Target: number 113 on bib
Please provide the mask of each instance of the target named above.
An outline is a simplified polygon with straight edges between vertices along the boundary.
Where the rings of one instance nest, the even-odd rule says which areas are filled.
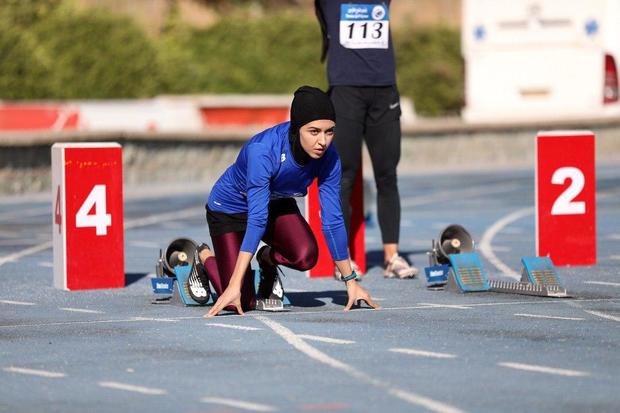
[[[537,159],[536,170],[536,224],[537,256],[550,256],[555,265],[596,265],[596,228],[595,137],[593,133],[588,131],[554,131],[538,133],[536,144]]]
[[[340,44],[344,47],[350,49],[388,49],[389,43],[389,24],[388,9],[384,2],[377,2],[377,4],[341,4],[340,27],[339,35],[340,37]]]

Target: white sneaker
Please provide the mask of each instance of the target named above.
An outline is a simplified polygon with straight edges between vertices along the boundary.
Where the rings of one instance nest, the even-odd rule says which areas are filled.
[[[402,257],[396,253],[390,260],[386,266],[384,270],[384,278],[397,278],[401,279],[414,278],[419,272],[417,268],[411,265]]]
[[[352,270],[356,272],[357,276],[355,280],[357,281],[361,281],[363,279],[361,278],[364,274],[361,271],[358,265],[352,260],[351,259],[351,264]],[[336,265],[334,274],[334,278],[339,281],[342,281],[342,275],[339,270],[337,266]]]

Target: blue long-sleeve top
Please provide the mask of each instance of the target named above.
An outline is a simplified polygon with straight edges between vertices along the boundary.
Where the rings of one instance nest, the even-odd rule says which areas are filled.
[[[301,197],[307,195],[307,188],[314,178],[318,178],[322,230],[333,260],[342,260],[348,258],[346,229],[340,203],[340,190],[341,164],[334,146],[329,146],[320,159],[311,159],[307,164],[302,166],[295,162],[288,138],[290,122],[286,122],[268,129],[252,137],[242,148],[235,162],[226,170],[213,187],[208,200],[208,208],[213,211],[228,213],[248,213],[247,229],[240,250],[245,252],[254,253],[265,231],[268,218],[268,204],[271,199],[291,197]]]

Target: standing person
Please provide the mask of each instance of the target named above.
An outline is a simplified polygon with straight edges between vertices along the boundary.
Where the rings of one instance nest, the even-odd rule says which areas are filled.
[[[389,25],[389,13],[390,1],[366,0],[347,1],[339,0],[315,0],[315,10],[320,23],[323,36],[322,62],[327,56],[327,72],[330,89],[330,96],[336,111],[336,122],[338,126],[338,139],[334,142],[342,163],[341,201],[347,229],[349,234],[351,211],[350,200],[355,179],[360,168],[362,157],[362,141],[365,140],[372,163],[377,191],[377,214],[382,237],[384,257],[384,278],[412,278],[418,273],[417,269],[409,264],[398,252],[401,207],[397,183],[397,167],[401,154],[400,99],[396,83],[395,60]]]
[[[207,205],[207,219],[214,248],[214,253],[204,244],[198,248],[199,268],[211,282],[219,297],[216,303],[205,316],[210,317],[218,314],[224,308],[234,309],[240,314],[255,307],[254,282],[250,266],[250,262],[261,239],[267,244],[256,253],[261,272],[259,298],[268,299],[276,289],[272,287],[278,277],[277,266],[282,265],[302,271],[313,267],[318,257],[317,243],[309,226],[301,214],[293,197],[305,195],[312,180],[318,178],[321,209],[322,227],[331,255],[344,276],[348,297],[345,312],[357,301],[362,300],[374,308],[378,308],[366,290],[355,281],[356,275],[351,267],[347,249],[347,235],[340,206],[339,191],[341,168],[337,152],[330,144],[334,138],[335,122],[334,108],[328,96],[317,88],[304,86],[296,90],[291,108],[291,121],[277,125],[254,136],[242,148],[234,164],[227,169],[212,188]]]

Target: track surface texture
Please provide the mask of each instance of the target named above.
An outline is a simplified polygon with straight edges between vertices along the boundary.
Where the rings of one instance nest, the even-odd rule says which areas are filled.
[[[185,195],[162,191],[139,197],[127,190],[125,202],[125,261],[127,286],[121,289],[69,292],[52,288],[51,203],[45,196],[0,200],[0,412],[271,412],[541,412],[620,412],[620,167],[608,166],[597,169],[598,265],[591,267],[562,267],[557,269],[572,298],[559,299],[492,293],[461,293],[428,290],[423,276],[412,280],[383,279],[380,231],[371,218],[366,241],[370,269],[362,282],[384,308],[376,311],[363,308],[342,312],[347,297],[343,285],[331,278],[307,279],[304,274],[284,268],[284,288],[292,304],[286,313],[249,312],[244,316],[225,314],[208,320],[202,317],[207,309],[170,304],[154,304],[150,280],[160,248],[181,236],[209,242],[203,207],[209,188]],[[511,280],[521,271],[520,256],[535,255],[534,178],[532,170],[491,171],[399,176],[402,204],[401,250],[420,269],[427,265],[426,253],[441,230],[453,222],[463,225],[473,235],[489,278]]]

